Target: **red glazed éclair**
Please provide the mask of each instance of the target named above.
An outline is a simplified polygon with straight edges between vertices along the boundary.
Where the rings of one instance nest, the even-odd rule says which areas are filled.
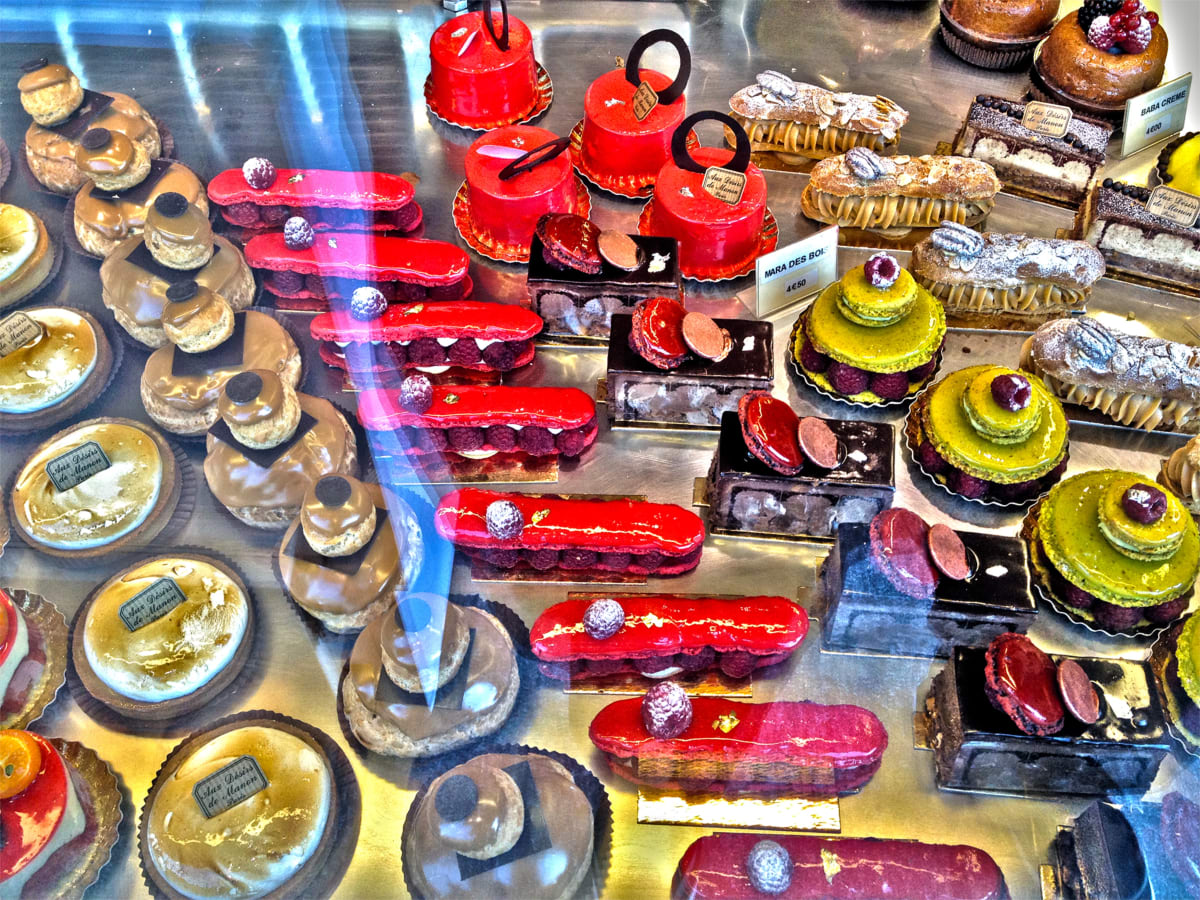
[[[734,598],[684,597],[665,594],[633,594],[612,598],[624,611],[623,625],[609,637],[598,639],[587,632],[583,617],[596,598],[567,600],[543,611],[531,629],[531,648],[546,676],[563,679],[592,674],[642,673],[649,677],[666,678],[684,671],[737,668],[727,674],[743,677],[754,669],[782,662],[803,642],[808,630],[808,615],[798,604],[779,596],[751,596]]]
[[[594,400],[581,390],[568,387],[535,387],[463,384],[459,385],[431,385],[431,402],[422,414],[404,408],[402,388],[369,389],[358,394],[358,417],[364,428],[373,431],[405,430],[409,454],[445,453],[480,459],[502,452],[522,452],[529,456],[577,456],[594,442],[598,431]]]
[[[680,506],[627,499],[576,499],[465,488],[443,495],[434,516],[438,533],[471,556],[505,569],[526,564],[540,570],[556,569],[621,571],[639,574],[670,575],[688,571],[698,564],[705,535],[703,520]],[[523,526],[516,535],[507,539],[494,536],[488,526],[489,506],[510,504]]]
[[[265,272],[264,287],[276,296],[291,300],[349,300],[356,288],[366,285],[378,288],[388,301],[457,300],[470,296],[473,286],[468,274],[469,262],[466,252],[454,244],[426,239],[415,239],[357,232],[324,232],[306,249],[289,249],[281,231],[255,235],[245,246],[245,255],[250,267]]]
[[[208,183],[208,196],[220,209],[223,217],[232,224],[249,229],[281,228],[288,217],[301,215],[317,231],[340,230],[410,231],[419,226],[423,218],[420,206],[415,203],[413,185],[398,175],[376,172],[350,172],[316,169],[278,169],[271,187],[260,189],[250,187],[241,168],[224,170]]]
[[[501,36],[506,15],[508,26],[508,48],[503,50],[487,31],[482,12],[475,11],[451,18],[437,28],[430,41],[431,70],[426,95],[428,105],[434,114],[447,121],[468,128],[488,129],[518,121],[531,113],[537,104],[537,74],[531,33],[524,21],[504,13],[492,13],[493,32]]]
[[[501,178],[501,173],[513,162],[512,158],[490,156],[480,152],[480,148],[494,146],[527,152],[558,139],[554,133],[540,127],[515,125],[494,130],[479,137],[468,149],[465,166],[469,225],[477,240],[498,250],[523,250],[526,259],[538,219],[546,213],[578,213],[586,216],[587,211],[579,208],[579,189],[569,153],[562,152],[531,168],[507,178]]]
[[[737,833],[724,832],[700,837],[687,848],[680,860],[672,884],[671,900],[761,900],[765,895],[752,882],[748,861],[753,847],[765,838],[783,847],[792,863],[789,885],[774,896],[784,900],[854,900],[877,897],[901,897],[907,900],[1005,900],[1009,896],[1003,873],[988,853],[967,845],[939,845],[907,840],[864,838],[822,838],[808,835]]]
[[[806,701],[742,702],[706,696],[691,697],[692,722],[675,738],[656,738],[645,729],[640,696],[609,703],[592,721],[588,734],[616,774],[634,783],[662,789],[705,792],[837,794],[853,792],[864,786],[878,769],[889,739],[883,725],[872,712],[853,705],[828,706]]]
[[[439,370],[451,366],[479,371],[505,371],[528,364],[534,357],[533,337],[542,329],[542,319],[526,307],[469,300],[390,305],[381,316],[368,322],[355,319],[342,309],[316,315],[310,326],[311,337],[321,343],[320,356],[325,363],[354,372],[385,374],[408,368]]]

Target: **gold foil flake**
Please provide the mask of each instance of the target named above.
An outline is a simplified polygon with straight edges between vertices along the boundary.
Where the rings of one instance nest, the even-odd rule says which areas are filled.
[[[288,183],[297,183],[303,181],[305,177],[303,173],[298,172],[293,175],[288,179]]]
[[[714,730],[719,730],[727,734],[731,732],[740,722],[734,713],[726,713],[721,715],[714,721],[712,726]]]
[[[460,398],[457,394],[450,393],[445,396],[444,401],[446,404],[451,405],[458,403]]]
[[[327,242],[328,246],[335,249],[338,247],[336,239],[330,237]]]
[[[551,511],[547,508],[534,512],[531,518],[531,523],[537,525],[548,516]]]
[[[821,849],[821,855],[822,867],[827,883],[832,884],[834,878],[842,869],[838,856],[833,852],[827,849]]]
[[[655,614],[649,613],[643,616],[643,623],[650,627],[663,627],[665,624],[665,620]]]
[[[404,310],[403,315],[414,315],[419,313],[424,310],[424,304],[415,304],[417,305],[408,308]]]

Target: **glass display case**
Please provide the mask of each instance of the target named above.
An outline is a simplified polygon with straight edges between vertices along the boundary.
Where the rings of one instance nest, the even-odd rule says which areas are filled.
[[[1196,104],[1184,115],[1200,12],[1190,0],[993,4],[963,0],[625,2],[163,3],[7,2],[0,26],[0,468],[5,496],[0,528],[0,893],[5,896],[832,897],[1182,897],[1200,894],[1200,615],[1196,615],[1199,247]],[[768,283],[782,271],[820,272],[788,247],[838,225],[836,273],[789,277],[786,302],[767,309]]]

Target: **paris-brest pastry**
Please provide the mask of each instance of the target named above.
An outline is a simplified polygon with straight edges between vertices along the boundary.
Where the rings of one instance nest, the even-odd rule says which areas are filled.
[[[203,185],[195,174],[180,163],[167,159],[151,159],[143,146],[132,141],[123,134],[102,128],[92,128],[81,137],[75,155],[75,163],[91,182],[81,187],[74,200],[74,228],[77,239],[85,251],[105,258],[126,238],[143,230],[148,212],[159,195],[170,192],[181,193],[189,204],[195,204],[207,216],[208,202]]]
[[[243,371],[226,382],[218,402],[219,420],[208,433],[204,473],[211,492],[239,520],[256,528],[281,529],[299,515],[308,485],[327,474],[357,474],[355,438],[346,419],[328,400],[298,393],[271,370]]]
[[[381,754],[403,757],[435,756],[497,731],[511,714],[521,683],[512,637],[495,616],[474,606],[461,606],[432,595],[414,594],[400,595],[397,605],[372,619],[356,640],[341,688],[343,704],[352,732],[365,747]],[[435,696],[430,705],[427,693]],[[444,608],[444,620],[437,614]]]
[[[149,159],[162,155],[161,137],[157,125],[136,100],[122,93],[92,91],[83,88],[69,67],[39,58],[24,64],[18,86],[22,107],[34,118],[25,135],[25,154],[30,170],[38,181],[51,191],[63,194],[73,193],[87,183],[87,177],[75,164],[75,155],[80,137],[90,128],[103,128],[122,135],[142,147]]]
[[[410,587],[423,559],[423,543],[420,527],[411,509],[395,495],[385,500],[381,486],[340,475],[328,475],[314,482],[305,493],[300,513],[284,535],[278,553],[278,570],[286,592],[300,607],[320,621],[328,630],[341,633],[358,631],[393,602],[394,593]]]
[[[101,265],[102,300],[122,327],[139,342],[151,347],[161,347],[169,342],[162,323],[167,290],[180,281],[193,281],[223,298],[235,313],[253,303],[255,285],[253,275],[240,250],[226,238],[213,234],[207,215],[201,207],[191,203],[182,194],[172,191],[157,196],[146,212],[144,231],[121,241]]]
[[[301,376],[301,356],[289,332],[271,315],[250,309],[235,314],[223,297],[194,281],[177,281],[167,289],[161,322],[170,343],[156,350],[147,360],[140,386],[142,400],[149,416],[166,430],[183,435],[201,435],[218,420],[218,399],[224,383],[240,372],[252,369],[271,370],[294,390]]]

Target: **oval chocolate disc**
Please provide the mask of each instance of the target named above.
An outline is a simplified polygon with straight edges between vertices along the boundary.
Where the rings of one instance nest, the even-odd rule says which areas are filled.
[[[727,351],[727,345],[730,344],[728,333],[718,325],[711,317],[699,312],[690,312],[683,318],[682,327],[684,341],[692,352],[702,357],[716,361],[723,359]]]
[[[600,233],[598,240],[598,247],[600,255],[604,260],[615,267],[624,271],[636,271],[642,263],[642,255],[639,247],[632,237],[622,232],[611,230],[605,230]]]
[[[806,457],[819,467],[826,469],[836,468],[840,464],[838,439],[825,421],[815,417],[804,417],[799,420],[798,427],[799,446]]]
[[[1063,659],[1057,665],[1057,682],[1065,706],[1076,719],[1085,724],[1095,723],[1100,717],[1099,697],[1090,679],[1082,667],[1073,659]]]
[[[930,554],[933,561],[938,570],[951,579],[961,581],[971,577],[971,568],[964,545],[958,534],[947,525],[939,523],[930,527],[927,538]]]

